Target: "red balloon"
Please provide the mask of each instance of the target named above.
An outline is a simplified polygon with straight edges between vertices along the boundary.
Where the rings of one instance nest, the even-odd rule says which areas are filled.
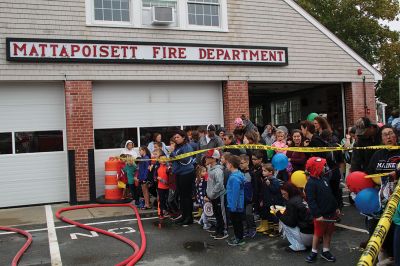
[[[346,182],[347,186],[351,192],[357,193],[366,188],[372,188],[376,186],[371,178],[364,178],[367,174],[363,172],[359,171],[357,171],[350,173],[347,177]]]

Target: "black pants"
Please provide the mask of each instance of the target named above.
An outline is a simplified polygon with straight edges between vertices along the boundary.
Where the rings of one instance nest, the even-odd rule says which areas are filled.
[[[159,207],[161,211],[166,211],[167,209],[167,203],[168,199],[169,189],[160,189],[159,187],[158,191]]]
[[[182,218],[187,221],[193,221],[193,213],[192,215],[193,209],[192,195],[193,184],[195,179],[194,176],[194,172],[192,172],[187,174],[181,175],[176,174],[176,179],[177,191],[179,195],[180,208],[182,213]]]
[[[243,213],[241,212],[230,212],[230,219],[231,219],[234,231],[235,237],[240,240],[243,239],[243,235],[244,231],[243,226]]]
[[[135,200],[137,203],[139,199],[139,193],[138,188],[134,185],[136,184],[129,184],[129,187],[133,200]]]
[[[222,208],[225,208],[225,206],[222,206],[221,201],[221,197],[219,197],[211,201],[213,208],[214,215],[216,219],[217,224],[216,227],[216,233],[221,234],[225,233],[224,232],[225,227],[224,220],[222,212]]]
[[[332,176],[329,182],[329,185],[336,200],[339,208],[340,209],[344,208],[343,207],[343,199],[342,190],[340,187],[341,176],[339,168],[337,168],[332,171]]]

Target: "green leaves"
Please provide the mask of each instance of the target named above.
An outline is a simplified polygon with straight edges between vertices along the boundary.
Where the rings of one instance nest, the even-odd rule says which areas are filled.
[[[399,0],[297,0],[298,4],[300,5],[337,36],[367,61],[372,65],[377,65],[383,75],[383,81],[378,84],[377,94],[382,101],[388,104],[388,111],[399,106],[398,99],[398,82],[397,78],[400,77],[400,52],[399,33],[390,30],[387,26],[383,26],[381,21],[386,20],[390,21],[395,20],[400,11]]]

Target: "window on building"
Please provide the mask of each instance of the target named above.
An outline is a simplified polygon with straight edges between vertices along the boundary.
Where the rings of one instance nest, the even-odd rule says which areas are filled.
[[[272,120],[274,124],[279,125],[289,124],[298,122],[301,118],[301,116],[300,99],[287,99],[289,100],[285,100],[274,102],[271,105]]]
[[[140,145],[144,145],[147,146],[153,139],[154,132],[155,133],[161,133],[162,138],[162,142],[164,142],[169,147],[170,139],[176,131],[181,129],[181,127],[179,126],[171,126],[169,127],[148,127],[140,128]]]
[[[153,27],[163,29],[188,30],[211,31],[228,31],[228,17],[227,0],[85,0],[86,12],[86,21],[88,26],[121,27],[144,28]],[[153,8],[156,15],[155,20],[153,17]],[[156,10],[152,7],[161,7]]]
[[[12,134],[11,132],[7,132],[5,133],[0,133],[0,155],[5,154],[12,154]]]
[[[251,107],[250,110],[250,119],[252,122],[253,120],[256,125],[262,125],[264,124],[263,119],[263,106],[261,105],[257,105],[259,106]]]
[[[168,25],[169,26],[177,26],[177,4],[177,0],[142,0],[142,25],[151,25],[152,23],[153,16],[152,11],[152,7],[156,6],[159,7],[168,7],[173,9],[175,20],[174,22]]]
[[[27,153],[46,152],[63,151],[63,131],[45,131],[23,132],[15,132],[15,151],[18,155],[18,153]]]
[[[103,21],[124,22],[130,22],[130,0],[94,0],[94,19],[97,21]]]
[[[220,0],[188,0],[188,20],[190,25],[208,26],[212,26],[219,27],[220,25]]]
[[[132,140],[136,148],[138,145],[137,128],[117,128],[115,129],[95,129],[94,131],[95,145],[95,149],[106,149],[123,148],[127,140]]]

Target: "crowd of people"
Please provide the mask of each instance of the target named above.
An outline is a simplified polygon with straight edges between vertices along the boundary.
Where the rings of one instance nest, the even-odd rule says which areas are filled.
[[[216,240],[227,239],[228,244],[232,246],[244,245],[258,234],[272,238],[281,236],[287,239],[290,244],[285,248],[289,252],[311,251],[305,260],[310,263],[317,261],[320,242],[322,249],[320,257],[333,263],[336,259],[329,248],[336,222],[340,220],[343,207],[343,184],[350,172],[361,171],[368,174],[387,173],[376,188],[380,190],[380,211],[365,217],[367,230],[372,234],[387,203],[397,183],[399,172],[397,165],[400,161],[400,149],[361,149],[327,152],[316,152],[286,151],[287,147],[343,147],[348,148],[381,145],[393,146],[398,144],[397,130],[390,125],[375,125],[366,117],[359,118],[354,125],[348,129],[343,139],[331,127],[325,117],[317,116],[310,120],[301,121],[298,128],[290,131],[284,126],[275,127],[269,123],[260,134],[257,127],[244,116],[234,121],[235,129],[230,133],[213,125],[186,132],[178,129],[167,145],[161,141],[161,134],[156,133],[150,145],[139,147],[139,154],[135,154],[132,141],[127,141],[125,149],[120,153],[129,160],[123,170],[127,177],[127,187],[136,205],[143,209],[149,209],[156,205],[160,220],[168,218],[172,220],[178,225],[189,226],[196,222]],[[381,262],[387,257],[400,266],[400,206],[393,219],[393,223],[381,251]],[[304,187],[298,187],[291,182],[292,174],[297,171],[305,171],[308,180]],[[262,144],[272,146],[274,150],[239,149],[228,147],[237,144]],[[282,153],[288,158],[288,165],[283,169],[277,169],[273,162],[274,155]],[[177,160],[169,160],[186,153],[205,149],[209,151]],[[150,200],[151,194],[158,199],[153,205]],[[228,229],[232,224],[233,230],[232,238]]]

